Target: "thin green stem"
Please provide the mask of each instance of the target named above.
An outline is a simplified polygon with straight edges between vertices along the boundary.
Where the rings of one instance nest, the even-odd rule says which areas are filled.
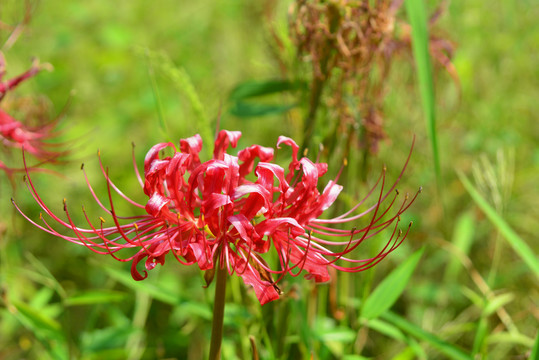
[[[213,318],[211,340],[209,360],[219,360],[220,358],[222,340],[225,299],[226,290],[227,270],[224,264],[219,263],[217,267],[215,295],[213,313]]]
[[[320,79],[315,77],[313,80],[310,96],[309,103],[309,109],[304,125],[304,130],[303,149],[308,148],[312,139],[313,134],[316,121],[317,112],[319,108],[320,102],[321,97],[325,83],[325,78]]]

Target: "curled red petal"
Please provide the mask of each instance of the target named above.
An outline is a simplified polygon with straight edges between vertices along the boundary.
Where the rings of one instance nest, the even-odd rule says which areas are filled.
[[[185,139],[180,139],[180,148],[181,152],[189,155],[189,159],[188,168],[191,169],[199,165],[200,163],[199,154],[202,149],[203,142],[201,136],[197,134],[193,136]]]
[[[203,237],[203,235],[198,235],[197,238],[198,238],[197,242],[190,243],[189,246],[193,254],[193,255],[197,262],[200,269],[203,270],[207,270],[213,268],[213,261],[212,257],[211,252],[206,242],[200,241]]]
[[[150,198],[147,203],[145,207],[146,211],[151,215],[154,217],[158,217],[160,213],[162,208],[167,205],[170,201],[171,200],[162,195],[158,193],[154,193]]]
[[[254,218],[260,210],[264,207],[267,211],[270,206],[272,199],[272,193],[262,186],[257,184],[245,184],[247,185],[242,185],[236,188],[233,195],[233,199],[236,200],[240,198],[245,195],[250,194],[241,208],[241,214],[245,215],[249,219]]]
[[[134,280],[139,281],[146,279],[148,277],[148,273],[145,269],[144,271],[144,275],[141,275],[139,271],[137,270],[137,266],[140,261],[148,256],[145,250],[140,250],[134,257],[131,264],[131,274]]]
[[[318,217],[334,203],[343,188],[342,186],[337,184],[333,181],[329,181],[326,187],[321,195],[316,197],[309,207],[302,209],[303,211],[297,213],[297,219],[300,224],[305,224]]]
[[[262,235],[271,236],[277,231],[279,230],[283,232],[290,232],[290,236],[294,238],[298,236],[303,235],[305,232],[304,228],[293,218],[287,217],[282,218],[277,218],[267,219],[261,222],[255,226],[257,232]]]
[[[215,142],[214,153],[214,159],[223,160],[225,153],[229,146],[231,146],[234,148],[237,146],[237,142],[241,136],[241,131],[233,131],[221,130],[219,133]]]
[[[321,176],[318,171],[319,167],[312,162],[312,161],[307,158],[303,158],[299,161],[302,167],[303,176],[301,181],[307,189],[316,188],[318,182],[318,178]]]
[[[327,173],[328,169],[328,164],[326,163],[315,163],[316,169],[317,167],[318,177],[321,177]]]
[[[257,175],[257,182],[263,186],[269,191],[273,191],[274,181],[275,177],[279,182],[279,186],[278,191],[282,194],[286,194],[290,186],[289,185],[284,176],[284,169],[278,165],[270,163],[260,162],[255,170],[255,174]]]
[[[292,246],[290,253],[290,259],[291,263],[296,264],[303,270],[304,270],[308,273],[305,276],[306,279],[312,279],[317,282],[326,282],[330,280],[330,276],[327,267],[328,261],[320,254],[309,249],[305,249],[299,250],[296,246]]]
[[[148,272],[145,270],[152,270],[158,263],[163,265],[165,261],[165,255],[169,252],[170,248],[167,243],[158,243],[151,246],[147,249],[140,250],[134,257],[132,261],[131,268],[131,272],[133,279],[139,281],[143,280],[148,277]],[[139,262],[145,258],[147,258],[145,262],[145,266],[144,275],[141,275],[137,268],[136,268]]]
[[[238,232],[238,233],[242,239],[249,243],[257,241],[261,238],[256,231],[253,225],[250,223],[248,218],[241,214],[233,215],[226,218],[230,223]]]
[[[210,193],[209,195],[204,197],[202,204],[202,211],[205,215],[206,219],[207,218],[211,217],[216,210],[221,207],[232,203],[230,196],[225,194],[215,193]]]
[[[240,177],[243,178],[248,174],[252,172],[254,166],[254,162],[257,157],[263,162],[267,162],[272,160],[274,152],[272,148],[263,147],[259,145],[253,145],[248,148],[241,150],[238,154],[239,160],[243,162],[240,166]]]
[[[159,152],[169,146],[173,148],[175,148],[173,143],[168,142],[170,143],[160,143],[155,145],[150,149],[146,155],[144,162],[144,169],[145,173],[149,172],[153,162],[159,159]]]
[[[279,294],[272,283],[266,280],[262,280],[260,274],[251,266],[246,266],[246,261],[242,259],[238,259],[236,262],[236,269],[246,269],[240,275],[246,285],[250,285],[253,287],[256,296],[261,305],[263,305],[267,303],[279,299]]]
[[[289,165],[289,173],[287,176],[287,180],[290,181],[293,175],[295,170],[299,168],[298,156],[299,147],[296,143],[295,141],[290,138],[284,136],[280,136],[278,139],[277,144],[277,148],[280,148],[280,145],[283,144],[290,146],[292,149],[292,160]]]

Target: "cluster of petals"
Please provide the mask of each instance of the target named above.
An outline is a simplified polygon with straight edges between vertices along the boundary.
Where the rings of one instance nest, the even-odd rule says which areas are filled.
[[[0,106],[0,140],[1,146],[8,148],[23,149],[41,161],[50,161],[55,159],[64,154],[64,153],[55,150],[55,145],[45,141],[54,135],[55,121],[48,122],[34,127],[17,120],[7,113],[4,108]],[[15,77],[4,81],[3,79],[6,73],[6,61],[0,51],[0,105],[6,94],[27,79],[35,75],[45,67],[39,64],[37,60],[34,61],[30,69]],[[0,169],[5,170],[8,174],[11,169],[4,163],[0,159]]]
[[[318,187],[319,180],[328,170],[327,164],[314,162],[305,157],[298,158],[299,147],[291,138],[280,136],[276,148],[290,147],[291,157],[287,169],[273,163],[274,149],[256,145],[240,150],[236,156],[228,154],[229,147],[235,148],[241,135],[238,131],[221,130],[217,135],[212,159],[201,163],[202,138],[198,135],[180,140],[179,147],[172,143],[160,143],[151,148],[144,160],[144,178],[140,175],[135,165],[135,172],[148,201],[141,205],[122,193],[109,177],[109,171],[101,163],[101,170],[107,182],[108,201],[101,201],[96,195],[84,171],[87,183],[96,201],[112,217],[112,226],[101,217],[97,226],[83,209],[88,226],[82,227],[75,224],[65,203],[65,217],[59,217],[49,209],[39,196],[29,175],[26,184],[47,216],[41,216],[42,224],[26,218],[46,232],[77,244],[83,245],[98,253],[112,255],[115,259],[132,262],[131,273],[136,281],[147,277],[147,271],[165,262],[165,257],[173,257],[184,265],[196,264],[202,270],[214,271],[217,266],[226,268],[228,273],[240,276],[246,284],[252,286],[261,305],[276,299],[281,295],[277,284],[286,275],[297,276],[302,273],[319,283],[330,280],[329,267],[348,272],[358,272],[372,267],[401,244],[407,234],[398,229],[399,215],[407,209],[415,198],[406,198],[396,207],[396,184],[385,190],[385,171],[364,199],[344,214],[330,219],[320,217],[335,201],[342,189],[337,183],[338,177],[328,181],[321,192]],[[386,229],[388,238],[385,246],[373,258],[357,259],[358,246]],[[114,192],[145,213],[139,216],[121,217],[116,212],[112,198]],[[71,235],[62,234],[50,224],[49,217],[71,231]],[[352,227],[363,217],[369,218],[363,228]],[[119,257],[123,249],[134,249],[128,256]],[[370,206],[364,204],[374,194],[375,199]],[[144,269],[142,273],[136,267],[144,261]],[[341,229],[343,223],[350,228]]]

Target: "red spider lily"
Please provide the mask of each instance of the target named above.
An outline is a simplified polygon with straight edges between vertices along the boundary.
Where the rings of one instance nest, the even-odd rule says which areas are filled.
[[[44,161],[51,161],[66,153],[55,150],[56,145],[44,141],[54,136],[53,130],[56,125],[57,121],[52,121],[42,125],[34,127],[29,126],[13,118],[2,108],[0,108],[0,143],[7,148],[14,148],[23,149],[30,153],[38,159]],[[0,101],[3,99],[7,92],[12,90],[22,82],[35,75],[47,65],[41,65],[35,60],[30,69],[18,76],[6,81],[2,80],[5,74],[5,61],[0,51]],[[9,169],[4,163],[0,162],[0,168],[8,172],[14,169]]]
[[[317,188],[318,181],[327,171],[327,164],[314,162],[305,157],[298,159],[298,146],[292,139],[282,136],[277,140],[277,149],[282,145],[291,146],[292,156],[287,170],[271,162],[275,150],[257,145],[243,149],[234,156],[227,154],[228,147],[236,147],[241,132],[223,130],[217,136],[212,159],[202,163],[198,157],[203,145],[199,135],[180,140],[179,151],[173,143],[158,143],[147,153],[144,164],[144,182],[135,166],[136,175],[148,199],[145,205],[139,204],[125,196],[115,185],[100,160],[101,169],[107,183],[109,201],[106,205],[97,197],[84,172],[89,189],[100,207],[109,214],[114,225],[106,227],[103,217],[95,227],[83,207],[83,213],[88,225],[83,227],[76,226],[64,201],[65,221],[53,213],[42,200],[29,175],[27,182],[28,188],[45,213],[58,223],[72,231],[72,235],[65,235],[56,230],[44,216],[39,216],[44,224],[39,224],[30,219],[15,205],[28,220],[45,232],[86,247],[99,254],[109,254],[119,261],[132,261],[131,272],[134,280],[143,280],[157,263],[164,264],[166,255],[170,253],[181,263],[187,265],[197,263],[201,270],[214,270],[216,266],[225,267],[231,275],[235,273],[247,284],[252,286],[261,304],[277,299],[280,291],[276,284],[287,274],[297,276],[305,270],[306,277],[322,283],[329,280],[328,266],[346,272],[358,272],[372,267],[400,245],[408,233],[398,230],[400,216],[415,199],[406,197],[392,215],[388,213],[395,204],[398,193],[395,189],[396,183],[386,190],[385,171],[364,199],[347,212],[331,219],[320,219],[321,214],[332,205],[343,188],[337,184],[338,177],[328,182],[321,193]],[[387,228],[391,229],[386,245],[376,256],[366,259],[351,258],[361,244]],[[146,214],[132,217],[122,217],[117,215],[112,197],[112,189],[134,206],[145,210]],[[335,229],[338,224],[353,224],[366,215],[370,218],[365,228]],[[355,213],[379,186],[379,192],[373,204],[361,213]],[[278,265],[274,268],[270,267],[264,258],[270,250],[275,252]],[[119,250],[133,247],[137,252],[128,257],[119,258]],[[137,270],[137,264],[145,259],[144,275]]]

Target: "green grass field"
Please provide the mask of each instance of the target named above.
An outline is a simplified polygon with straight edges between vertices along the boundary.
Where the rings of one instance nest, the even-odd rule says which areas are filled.
[[[451,2],[435,26],[437,34],[455,44],[454,64],[459,84],[433,60],[432,78],[416,52],[404,51],[394,58],[384,89],[383,114],[386,139],[380,141],[378,154],[368,154],[354,146],[346,156],[349,163],[341,179],[345,189],[336,206],[342,211],[362,197],[387,165],[388,183],[395,181],[416,138],[412,156],[398,188],[413,195],[421,185],[423,192],[403,216],[402,229],[414,221],[406,242],[377,266],[362,273],[334,273],[330,284],[316,284],[301,277],[286,277],[279,285],[285,294],[278,300],[263,306],[236,275],[228,278],[222,359],[539,359],[539,241],[539,120],[536,109],[539,96],[539,6],[534,1],[494,2]],[[48,1],[30,1],[31,18],[14,44],[0,49],[6,58],[7,79],[30,68],[32,56],[55,67],[23,83],[11,96],[44,97],[49,119],[65,110],[55,141],[72,150],[65,163],[44,165],[53,172],[33,172],[32,181],[49,207],[63,216],[63,198],[77,222],[85,222],[80,206],[97,219],[102,213],[88,189],[79,164],[83,164],[98,196],[106,200],[107,190],[96,154],[98,150],[112,180],[124,193],[143,204],[146,200],[133,172],[132,147],[140,170],[147,150],[156,143],[186,138],[197,133],[210,140],[216,128],[242,131],[239,150],[255,143],[273,148],[281,134],[303,142],[310,68],[299,63],[287,30],[289,0],[268,1],[126,1]],[[12,182],[0,171],[0,359],[202,359],[208,357],[215,283],[205,290],[203,274],[196,265],[182,266],[171,255],[142,282],[132,280],[129,266],[47,234],[32,226],[12,207],[11,198],[36,222],[41,211],[17,172]],[[318,112],[309,154],[316,158],[317,144],[328,138],[337,114],[330,107],[331,90],[321,94],[327,106]],[[2,0],[0,6],[0,44],[4,44],[25,13],[24,1]],[[271,80],[286,80],[294,88],[245,99],[232,92],[241,85],[266,84]],[[397,17],[410,22],[416,15],[421,1],[406,0]],[[17,168],[22,167],[20,152],[2,148],[2,161]],[[363,245],[359,257],[372,256],[385,243],[383,237]],[[343,158],[338,150],[329,160],[330,170],[324,184],[339,170]],[[117,200],[118,212],[136,215],[132,207]],[[436,134],[438,156],[433,155],[432,134]],[[279,50],[272,30],[285,40]],[[23,108],[9,111],[15,117],[26,112]],[[334,138],[342,147],[345,132]],[[428,14],[439,4],[427,2]],[[424,120],[431,110],[434,123]]]

